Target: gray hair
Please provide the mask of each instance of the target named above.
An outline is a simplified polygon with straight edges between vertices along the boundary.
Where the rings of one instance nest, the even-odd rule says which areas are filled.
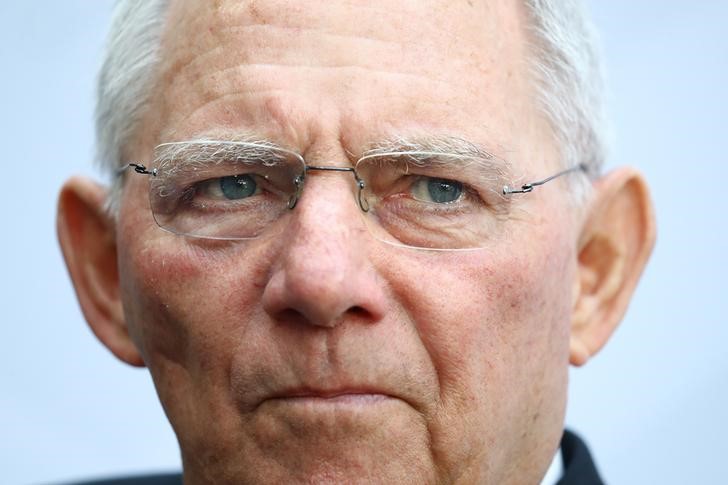
[[[580,176],[578,185],[573,188],[576,200],[582,200],[589,194],[591,187],[589,180],[598,177],[606,158],[608,129],[604,104],[604,80],[596,31],[587,14],[584,3],[580,0],[524,0],[530,20],[528,27],[531,34],[532,71],[537,82],[538,100],[540,107],[550,124],[558,146],[561,151],[561,162],[565,169],[582,163],[586,168],[589,179]]]
[[[532,58],[530,64],[537,86],[539,106],[552,128],[561,156],[561,164],[566,167],[584,163],[592,179],[599,173],[606,155],[606,127],[603,103],[603,84],[595,33],[581,0],[523,0],[527,10]],[[96,118],[96,157],[98,165],[107,172],[114,173],[124,162],[125,147],[130,143],[150,101],[160,54],[160,44],[170,0],[118,0],[115,7],[104,61],[98,79]],[[120,177],[114,177],[107,208],[115,214],[118,208],[121,184]],[[576,200],[582,200],[589,192],[590,185],[585,177],[579,177],[581,182],[574,188]]]
[[[111,214],[117,214],[121,189],[121,178],[113,176],[121,165],[128,162],[125,158],[126,148],[131,141],[149,103],[160,54],[160,45],[168,8],[169,0],[118,0],[115,5],[105,56],[98,78],[96,113],[96,163],[105,171],[111,173],[113,178],[111,192],[107,201],[107,208]]]

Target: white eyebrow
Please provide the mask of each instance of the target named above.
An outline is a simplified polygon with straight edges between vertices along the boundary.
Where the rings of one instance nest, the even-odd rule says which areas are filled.
[[[306,163],[300,154],[269,141],[252,135],[239,135],[227,137],[203,138],[184,141],[162,143],[155,148],[154,167],[164,166],[165,173],[171,174],[186,170],[201,170],[212,165],[228,162],[253,162],[274,165],[292,157]],[[363,152],[360,159],[389,156],[406,157],[407,161],[419,165],[452,165],[458,162],[459,168],[474,168],[486,177],[493,180],[508,180],[512,178],[511,166],[508,161],[497,156],[482,146],[462,138],[453,136],[424,136],[415,138],[395,137],[370,144],[368,149]]]
[[[475,165],[478,170],[489,178],[497,180],[510,180],[512,176],[511,164],[506,160],[495,155],[490,151],[482,146],[463,138],[452,136],[424,136],[426,137],[410,138],[398,137],[381,141],[371,145],[369,149],[363,153],[361,158],[395,156],[405,156],[407,160],[416,164],[428,165],[437,164],[452,164],[460,160],[463,168],[467,165]]]
[[[199,139],[179,142],[162,143],[155,148],[155,154],[154,167],[164,167],[165,173],[170,174],[186,170],[201,170],[209,166],[228,162],[255,163],[272,166],[293,158],[303,161],[299,154],[283,148],[271,142],[254,138],[247,139],[225,140]]]

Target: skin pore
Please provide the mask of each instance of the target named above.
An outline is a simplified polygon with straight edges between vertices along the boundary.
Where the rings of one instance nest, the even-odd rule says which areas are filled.
[[[103,188],[73,179],[60,195],[59,228],[61,242],[85,315],[99,338],[123,361],[148,367],[181,447],[186,483],[538,483],[549,465],[562,435],[569,359],[581,364],[605,342],[620,317],[654,238],[644,186],[632,171],[604,181],[597,194],[632,194],[611,216],[619,219],[624,210],[637,214],[624,227],[642,224],[646,229],[608,255],[631,254],[637,275],[609,272],[615,262],[604,262],[584,227],[611,234],[596,214],[609,212],[597,203],[577,212],[564,179],[513,201],[507,217],[497,223],[488,247],[474,252],[432,252],[398,248],[376,241],[365,229],[349,175],[317,172],[307,179],[305,191],[283,230],[252,241],[221,243],[177,236],[160,230],[150,214],[147,178],[128,174],[118,217],[115,221],[103,215]],[[157,143],[205,138],[211,133],[250,133],[302,154],[310,164],[348,166],[374,143],[398,137],[455,136],[486,147],[511,164],[518,175],[535,180],[560,169],[549,126],[536,108],[534,85],[528,74],[524,13],[519,1],[311,2],[210,0],[196,2],[172,1],[162,45],[162,60],[150,107],[127,154],[130,160],[149,160]],[[624,285],[626,295],[614,288],[583,303],[584,288],[597,295],[605,281]],[[593,335],[591,320],[604,322]],[[611,247],[610,235],[598,241]]]

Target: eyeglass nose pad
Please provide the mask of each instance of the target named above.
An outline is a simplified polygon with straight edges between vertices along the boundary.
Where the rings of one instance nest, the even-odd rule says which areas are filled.
[[[296,188],[294,192],[289,199],[287,206],[290,209],[294,209],[302,192],[305,178],[305,172],[304,174],[298,175],[294,178],[294,184]]]
[[[305,173],[294,177],[294,184],[296,188],[295,192],[291,196],[287,204],[288,209],[294,209],[296,206],[303,189],[305,178]],[[357,196],[357,201],[359,206],[363,212],[368,212],[370,208],[369,202],[362,194],[363,190],[366,186],[366,183],[354,172],[355,177],[358,189]]]
[[[358,203],[360,207],[363,212],[368,212],[370,208],[368,200],[362,196],[362,192],[366,185],[364,181],[358,177],[355,172],[358,189],[357,198]]]

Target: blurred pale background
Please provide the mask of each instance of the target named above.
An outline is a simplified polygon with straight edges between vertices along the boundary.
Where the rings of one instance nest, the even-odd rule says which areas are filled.
[[[567,424],[585,436],[608,483],[726,484],[724,461],[728,431],[728,291],[725,283],[728,260],[726,161],[728,94],[728,3],[719,1],[590,1],[601,36],[607,63],[615,141],[610,165],[631,164],[640,167],[650,181],[658,214],[659,234],[656,250],[624,323],[605,350],[585,368],[573,371]],[[55,200],[60,183],[73,173],[91,174],[94,79],[110,17],[111,0],[67,0],[63,2],[1,2],[0,7],[0,134],[4,155],[0,195],[0,301],[2,308],[0,367],[0,466],[3,484],[45,483],[88,477],[180,468],[176,443],[146,372],[121,365],[97,342],[84,323],[63,265],[54,232]]]

